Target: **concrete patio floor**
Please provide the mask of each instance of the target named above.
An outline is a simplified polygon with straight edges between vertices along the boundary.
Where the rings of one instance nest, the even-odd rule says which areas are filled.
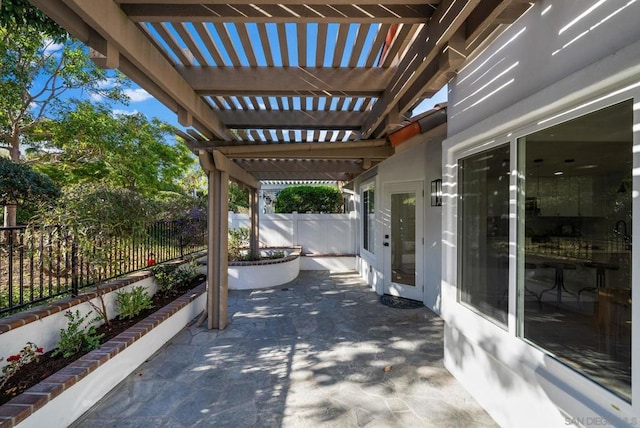
[[[180,333],[73,425],[80,427],[257,427],[474,427],[496,426],[494,421],[443,367],[443,324],[441,319],[427,309],[395,309],[380,304],[377,295],[354,273],[330,274],[326,272],[303,271],[293,282],[275,288],[251,291],[231,291],[229,295],[229,325],[223,332],[190,326]]]

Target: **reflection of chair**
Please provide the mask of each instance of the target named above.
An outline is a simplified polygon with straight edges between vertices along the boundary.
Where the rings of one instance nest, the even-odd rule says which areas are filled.
[[[540,300],[537,294],[533,291],[527,288],[526,283],[526,279],[525,282],[524,289],[525,293],[528,293],[534,297],[539,301]],[[532,270],[537,268],[537,265],[534,263],[525,262],[525,271],[528,270]]]
[[[629,336],[627,340],[630,340],[631,314],[631,289],[624,289],[600,288],[598,291],[598,326],[600,334],[600,345],[603,351],[616,358],[618,349],[623,332],[628,328],[628,332]]]
[[[556,261],[550,261],[543,263],[543,267],[555,268],[555,280],[553,286],[544,290],[539,294],[538,299],[541,300],[544,293],[551,291],[555,289],[557,294],[557,304],[560,305],[562,300],[562,290],[569,294],[573,295],[573,293],[569,292],[564,285],[564,270],[574,270],[577,268],[574,264]]]
[[[596,292],[600,289],[604,288],[606,284],[605,280],[605,276],[606,270],[615,270],[619,269],[619,265],[609,263],[591,262],[586,262],[584,266],[596,269],[596,287],[584,287],[578,291],[578,300],[580,300],[580,296],[582,292],[587,291],[592,292]]]

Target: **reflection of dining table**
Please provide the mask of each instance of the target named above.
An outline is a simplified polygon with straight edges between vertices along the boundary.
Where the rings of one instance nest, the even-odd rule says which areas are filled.
[[[578,299],[580,299],[580,294],[585,291],[596,292],[606,286],[606,279],[605,275],[607,270],[618,270],[619,266],[616,264],[601,262],[587,262],[582,264],[586,267],[592,268],[596,268],[596,283],[595,287],[584,287],[578,291]]]
[[[562,301],[562,292],[564,291],[569,294],[573,295],[564,285],[564,270],[576,270],[576,265],[572,263],[568,263],[563,261],[549,260],[542,263],[542,266],[548,268],[555,268],[555,278],[553,286],[542,291],[538,297],[540,301],[544,293],[549,292],[555,289],[556,293],[557,304],[560,305]]]

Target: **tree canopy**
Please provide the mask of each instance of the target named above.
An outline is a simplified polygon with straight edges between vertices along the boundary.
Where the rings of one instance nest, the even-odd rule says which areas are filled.
[[[13,163],[28,163],[36,170],[48,176],[60,187],[91,183],[97,183],[126,189],[147,195],[153,195],[163,191],[185,193],[182,187],[188,181],[185,176],[196,161],[184,145],[167,143],[168,135],[175,133],[172,127],[156,119],[148,119],[142,114],[114,114],[113,103],[128,103],[126,92],[130,82],[120,72],[100,69],[88,56],[88,49],[26,0],[2,0],[0,9],[0,151],[5,150]],[[26,199],[16,198],[6,205],[5,226],[16,225],[17,204]]]
[[[100,181],[146,194],[166,190],[179,191],[178,180],[184,176],[195,162],[187,147],[182,144],[169,145],[164,139],[174,131],[172,127],[156,119],[148,120],[143,114],[114,114],[107,106],[84,102],[77,105],[77,109],[55,120],[42,122],[39,131],[46,139],[28,151],[28,159],[34,163],[36,169],[45,173],[62,186],[80,183]]]
[[[30,202],[34,203],[47,201],[56,198],[60,195],[60,191],[48,177],[37,172],[25,165],[14,162],[6,158],[0,157],[0,204],[16,203],[20,204]]]
[[[27,1],[21,0],[4,0],[0,8],[0,138],[0,149],[6,150],[10,159],[15,162],[21,161],[23,147],[34,143],[33,133],[42,121],[58,117],[69,111],[73,111],[80,100],[73,95],[79,93],[84,97],[92,96],[96,99],[127,101],[124,91],[125,81],[122,75],[118,73],[108,75],[106,71],[99,68],[90,60],[84,46],[71,37],[54,22]],[[5,226],[15,226],[17,208],[14,203],[5,206]]]
[[[340,190],[334,187],[322,185],[317,186],[307,185],[301,185],[287,187],[278,193],[275,204],[275,213],[290,213],[295,211],[301,213],[311,212],[314,213],[340,213],[343,202],[343,199]]]
[[[2,0],[0,7],[0,25],[11,28],[29,27],[38,32],[44,33],[57,40],[66,36],[67,32],[54,21],[40,10],[32,5],[28,0]]]

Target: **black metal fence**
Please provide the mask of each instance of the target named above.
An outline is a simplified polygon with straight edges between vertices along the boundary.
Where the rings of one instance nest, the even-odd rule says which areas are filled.
[[[206,249],[207,237],[206,219],[197,219],[166,221],[149,224],[145,239],[138,242],[134,239],[114,239],[101,245],[99,250],[93,249],[88,251],[100,251],[103,259],[98,270],[88,259],[87,250],[79,251],[77,242],[71,232],[55,227],[38,227],[28,229],[24,226],[6,228],[0,226],[0,316],[61,296],[78,294],[79,290],[109,279],[147,267],[151,262],[160,263],[185,256]]]

